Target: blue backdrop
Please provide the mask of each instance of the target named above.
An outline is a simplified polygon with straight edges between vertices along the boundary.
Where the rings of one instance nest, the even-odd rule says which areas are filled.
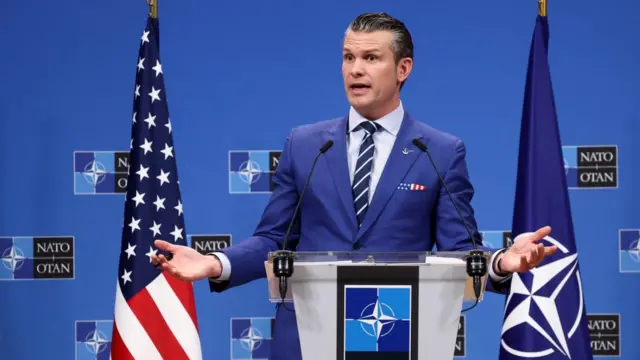
[[[269,194],[235,194],[230,192],[229,151],[279,150],[287,133],[294,126],[344,115],[347,109],[340,72],[340,40],[349,21],[363,11],[386,11],[404,20],[414,36],[417,64],[403,92],[404,106],[418,119],[466,140],[469,167],[477,193],[474,202],[481,231],[492,231],[488,241],[500,241],[511,223],[517,160],[517,149],[527,58],[537,7],[535,1],[384,1],[243,3],[207,1],[160,1],[161,49],[188,234],[230,235],[235,243],[252,234]],[[108,338],[111,332],[123,210],[123,194],[79,195],[74,188],[87,179],[85,165],[73,160],[77,151],[101,151],[103,162],[110,163],[114,151],[128,151],[137,52],[147,13],[146,1],[47,1],[25,0],[0,3],[0,109],[1,183],[0,250],[0,359],[89,359],[89,347],[83,342],[96,326]],[[550,60],[562,137],[572,187],[570,193],[588,314],[603,321],[591,321],[596,353],[619,354],[621,359],[640,359],[640,312],[637,302],[640,291],[640,259],[630,248],[637,247],[640,224],[638,149],[633,144],[640,132],[639,90],[640,3],[632,0],[567,2],[551,0],[548,9],[551,31]],[[267,301],[266,281],[258,281],[222,294],[211,294],[205,281],[195,285],[198,315],[205,359],[230,359],[230,319],[272,317],[275,307]],[[497,358],[504,298],[491,294],[482,305],[465,316],[466,357],[472,359]],[[38,273],[58,277],[27,280],[27,260],[39,264]],[[577,154],[595,154],[610,159],[578,161]],[[603,176],[598,187],[592,187],[597,175],[615,174],[615,182]]]

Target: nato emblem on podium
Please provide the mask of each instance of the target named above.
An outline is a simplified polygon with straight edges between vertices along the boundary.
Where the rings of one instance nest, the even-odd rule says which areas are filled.
[[[337,289],[337,360],[418,360],[418,355],[418,266],[381,266],[377,267],[361,266],[339,266],[338,270]]]

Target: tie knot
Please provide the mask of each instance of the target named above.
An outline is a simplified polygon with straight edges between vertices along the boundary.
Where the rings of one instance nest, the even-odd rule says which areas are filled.
[[[356,129],[361,128],[363,129],[370,134],[372,134],[376,132],[382,128],[382,126],[372,121],[365,121],[361,123],[360,123]]]

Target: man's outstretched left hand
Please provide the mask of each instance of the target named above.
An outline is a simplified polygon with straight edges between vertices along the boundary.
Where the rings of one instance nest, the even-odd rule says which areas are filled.
[[[555,245],[545,247],[540,241],[546,236],[550,234],[551,230],[550,226],[545,226],[534,232],[522,233],[515,238],[512,246],[500,255],[501,262],[500,267],[503,273],[526,272],[534,268],[541,263],[544,258],[555,253],[557,249]]]

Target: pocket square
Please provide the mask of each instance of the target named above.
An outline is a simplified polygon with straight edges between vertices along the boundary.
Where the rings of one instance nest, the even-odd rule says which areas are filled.
[[[428,188],[424,185],[412,183],[400,183],[397,189],[401,190],[418,191],[424,191]]]

